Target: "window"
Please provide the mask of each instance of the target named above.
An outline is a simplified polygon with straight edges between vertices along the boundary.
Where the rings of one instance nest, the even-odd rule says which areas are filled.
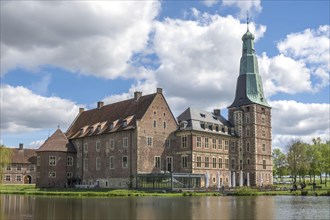
[[[114,127],[114,123],[110,123],[109,126],[109,131],[113,129]]]
[[[263,169],[266,169],[266,160],[264,158],[263,163]]]
[[[109,159],[109,169],[114,169],[114,156],[110,156]]]
[[[86,157],[83,162],[84,170],[84,171],[88,171],[88,160]]]
[[[67,172],[67,178],[69,179],[73,177],[73,173],[71,172]]]
[[[249,115],[246,115],[246,123],[249,124],[250,123],[250,119]]]
[[[163,122],[163,128],[166,129],[167,127],[167,126],[166,122]]]
[[[186,148],[187,146],[187,136],[182,136],[181,139],[181,146],[182,148]]]
[[[34,171],[35,170],[35,166],[31,164],[30,166],[29,164],[29,169],[30,171]]]
[[[21,164],[17,164],[16,166],[16,170],[19,171],[21,171],[22,165]]]
[[[228,150],[229,148],[229,140],[225,140],[225,150]]]
[[[200,148],[201,146],[201,137],[196,137],[197,147]]]
[[[166,139],[165,142],[165,147],[170,148],[170,139]]]
[[[22,176],[21,175],[17,175],[16,177],[16,181],[19,182],[23,181],[22,180]]]
[[[250,143],[248,142],[246,142],[246,151],[249,152],[250,152]]]
[[[125,127],[127,126],[127,120],[125,120],[122,122],[122,126]]]
[[[247,164],[250,164],[250,159],[248,158],[247,160]]]
[[[100,152],[101,148],[101,143],[102,142],[98,141],[96,143],[96,152]]]
[[[152,147],[153,145],[153,138],[151,137],[147,137],[147,145],[148,147]]]
[[[164,118],[166,115],[165,111],[163,114]]]
[[[212,160],[213,164],[212,162],[213,165],[213,168],[217,168],[217,162],[216,158],[213,158]]]
[[[49,166],[56,166],[56,156],[49,156]]]
[[[218,146],[218,148],[222,150],[222,139],[219,139]]]
[[[216,139],[212,139],[212,148],[215,149],[216,149]]]
[[[231,169],[235,169],[235,160],[233,159],[231,159]]]
[[[96,159],[96,170],[100,170],[101,168],[101,159],[102,158],[98,157]]]
[[[216,178],[214,176],[212,179],[213,184],[214,183],[216,183]]]
[[[181,157],[181,167],[183,168],[187,168],[188,166],[188,156],[186,155],[182,156]]]
[[[6,168],[7,171],[10,171],[11,169],[11,165],[9,163]],[[39,158],[40,160],[40,155]]]
[[[155,156],[154,158],[155,164],[155,168],[159,169],[161,166],[161,160],[160,156]]]
[[[6,183],[7,182],[11,181],[11,176],[10,175],[6,175],[5,178]]]
[[[266,136],[266,132],[264,126],[262,129],[262,137],[265,137]]]
[[[203,122],[201,122],[200,125],[202,129],[205,129],[205,123]]]
[[[235,150],[235,142],[234,141],[230,141],[230,147],[232,152],[236,151]]]
[[[209,157],[205,157],[205,168],[209,168]]]
[[[211,130],[213,130],[213,125],[208,125],[209,130],[213,131]]]
[[[157,121],[155,120],[153,120],[153,127],[156,128],[157,126]]]
[[[123,156],[122,159],[122,167],[124,168],[128,168],[128,157],[127,156]]]
[[[222,158],[220,158],[218,159],[219,163],[219,168],[222,169],[223,167],[223,162]]]
[[[204,118],[207,116],[204,114],[200,113],[200,115],[203,119]]]
[[[37,156],[37,166],[40,166],[40,156]]]
[[[205,148],[209,148],[209,138],[206,137],[205,140]]]
[[[109,141],[110,145],[110,149],[113,150],[115,147],[115,143],[114,139],[110,139]]]
[[[49,178],[56,178],[56,172],[52,171],[53,172],[49,172]]]
[[[250,130],[247,126],[246,131],[246,136],[249,137],[250,135]]]
[[[88,143],[84,143],[84,153],[87,153],[88,151]]]
[[[228,170],[229,166],[229,159],[227,158],[225,158],[225,168],[227,168]]]
[[[173,162],[173,157],[166,157],[166,171],[171,172],[173,171],[173,164],[172,166]]]
[[[124,137],[123,140],[123,147],[126,148],[128,147],[128,137]]]
[[[201,157],[199,156],[196,157],[197,162],[196,166],[200,168],[201,166]]]
[[[266,115],[262,114],[261,119],[261,123],[264,124],[265,124],[265,116]]]
[[[242,167],[243,163],[243,160],[240,160],[240,170],[242,170],[243,166]]]
[[[67,166],[73,166],[73,157],[72,156],[68,156],[67,159]]]
[[[262,151],[265,151],[266,149],[266,145],[265,141],[262,141]]]

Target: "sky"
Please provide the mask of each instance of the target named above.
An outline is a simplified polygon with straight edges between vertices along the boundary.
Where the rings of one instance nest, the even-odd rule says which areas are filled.
[[[227,117],[227,108],[232,102],[234,98],[242,47],[241,37],[246,31],[247,10],[250,22],[249,29],[255,36],[255,47],[266,97],[272,108],[272,128],[273,148],[278,147],[284,149],[293,140],[311,142],[313,138],[320,137],[323,141],[329,140],[330,126],[329,83],[330,55],[329,1],[259,1],[220,1],[214,0],[200,1],[23,1],[9,1],[1,0],[1,29],[0,36],[1,56],[0,61],[1,129],[0,144],[16,148],[20,143],[29,148],[38,148],[59,126],[64,132],[79,113],[79,108],[94,109],[98,101],[103,101],[107,104],[131,98],[135,90],[146,94],[155,93],[157,87],[163,88],[164,95],[176,117],[189,107],[210,111],[220,107],[223,116]]]

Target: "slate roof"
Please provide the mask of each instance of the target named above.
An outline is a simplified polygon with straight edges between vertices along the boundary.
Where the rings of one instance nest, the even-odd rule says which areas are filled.
[[[124,130],[134,129],[136,125],[136,121],[142,118],[154,99],[157,93],[147,95],[107,105],[95,109],[84,111],[79,114],[75,120],[67,130],[66,134],[69,139],[76,138],[84,137],[88,136],[113,132]],[[109,128],[114,127],[111,129]]]
[[[46,152],[44,151],[53,152],[72,152],[72,153],[76,152],[76,151],[73,145],[66,136],[60,129],[57,129],[54,134],[47,139],[40,147],[37,151],[38,152]]]
[[[180,130],[190,130],[208,132],[213,133],[217,133],[227,135],[236,135],[232,131],[233,127],[230,122],[225,119],[221,114],[216,114],[214,113],[196,109],[188,108],[180,115],[179,115],[177,119],[180,125]]]
[[[36,153],[36,149],[25,149],[13,148],[11,149],[12,153],[11,162],[13,164],[31,164],[29,163],[35,164],[36,162],[36,158],[37,154]]]

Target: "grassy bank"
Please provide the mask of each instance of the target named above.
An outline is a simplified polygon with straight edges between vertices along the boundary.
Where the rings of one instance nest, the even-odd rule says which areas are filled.
[[[237,188],[231,191],[225,191],[224,193],[218,192],[189,192],[191,191],[183,192],[150,192],[134,190],[118,189],[114,190],[104,189],[84,189],[66,188],[56,189],[52,188],[48,189],[43,189],[35,188],[35,185],[31,184],[32,185],[0,185],[0,194],[11,194],[34,195],[57,196],[64,196],[87,197],[115,197],[119,196],[123,197],[134,196],[196,196],[222,196],[226,195],[245,196],[256,196],[265,195],[269,196],[282,195],[292,195],[296,196],[300,195],[313,196],[330,196],[330,188],[317,189],[316,191],[312,191],[308,186],[305,191],[298,190],[294,192],[290,192],[289,190],[265,190],[253,189],[245,187]]]

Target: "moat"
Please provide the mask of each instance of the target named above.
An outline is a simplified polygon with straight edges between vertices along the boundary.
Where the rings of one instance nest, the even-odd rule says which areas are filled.
[[[71,219],[329,219],[330,215],[329,204],[330,206],[330,197],[298,196],[259,196],[255,197],[245,196],[197,197],[125,197],[99,198],[59,197],[37,196],[11,195],[0,195],[0,219]]]

